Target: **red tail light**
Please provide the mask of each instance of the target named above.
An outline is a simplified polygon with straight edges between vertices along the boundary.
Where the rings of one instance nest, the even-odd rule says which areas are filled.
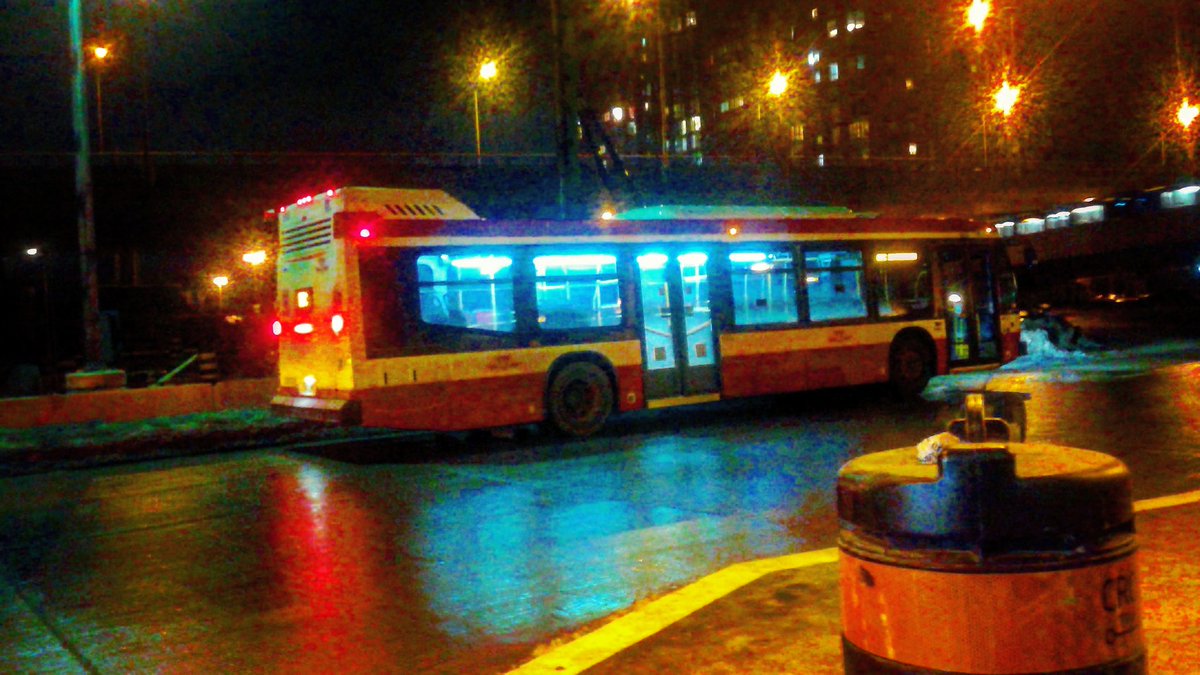
[[[275,320],[272,325],[272,333],[276,336],[281,336],[283,331],[283,326],[281,320]]]
[[[343,316],[340,314],[335,314],[331,317],[330,326],[332,331],[335,335],[339,335],[344,328],[345,324]]]

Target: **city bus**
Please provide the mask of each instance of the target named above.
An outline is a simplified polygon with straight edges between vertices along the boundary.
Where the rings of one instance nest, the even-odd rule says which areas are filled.
[[[586,221],[486,220],[442,190],[345,187],[301,199],[278,210],[277,300],[278,386],[272,408],[306,418],[405,429],[460,431],[540,423],[571,438],[593,435],[616,413],[796,391],[888,382],[903,396],[917,396],[934,375],[964,369],[995,367],[1018,356],[1020,320],[1015,306],[1015,283],[996,232],[968,220],[867,217],[837,207],[657,207]]]

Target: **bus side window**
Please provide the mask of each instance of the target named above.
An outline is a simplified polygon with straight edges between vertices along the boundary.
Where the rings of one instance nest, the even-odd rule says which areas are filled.
[[[615,254],[600,251],[563,254],[549,254],[534,256],[533,261],[536,276],[535,297],[539,325],[542,330],[564,330],[621,326],[622,309]]]
[[[419,255],[416,261],[420,301],[421,321],[427,324],[512,333],[516,327],[512,270],[514,261],[509,253],[493,250],[461,249],[452,253],[430,254]]]
[[[764,247],[733,250],[729,255],[731,292],[735,325],[744,326],[794,324],[798,321],[794,264],[792,253],[789,249]]]
[[[867,309],[864,299],[864,272],[862,252],[856,249],[839,248],[835,249],[809,249],[804,251],[804,270],[808,301],[809,319],[815,322],[866,317]]]
[[[906,252],[902,254],[888,253],[876,254],[875,263],[874,286],[877,310],[880,318],[894,318],[903,317],[911,319],[930,317],[932,310],[932,286],[928,260],[921,254]],[[909,258],[916,255],[916,259]]]

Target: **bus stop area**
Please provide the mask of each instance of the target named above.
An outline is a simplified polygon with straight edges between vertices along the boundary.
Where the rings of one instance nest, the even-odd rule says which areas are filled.
[[[841,642],[842,621],[836,548],[736,564],[609,620],[598,627],[544,649],[537,657],[511,672],[521,674],[586,672],[592,674],[685,672],[692,673],[799,673],[814,675],[843,673]],[[1191,675],[1200,669],[1200,561],[1200,543],[1192,533],[1200,513],[1200,491],[1135,502],[1142,629],[1147,651],[1146,672],[1159,675]],[[964,634],[973,629],[970,614],[961,616],[961,625],[941,628],[938,633]],[[1032,597],[1026,624],[1035,629],[1039,609]]]

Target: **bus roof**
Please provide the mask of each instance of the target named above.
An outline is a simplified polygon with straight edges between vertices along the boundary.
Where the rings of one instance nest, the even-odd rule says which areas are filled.
[[[839,206],[750,206],[728,205],[658,205],[630,209],[614,216],[614,220],[653,220],[676,219],[701,220],[738,218],[761,219],[814,218],[843,218],[870,217],[865,215],[856,214],[848,208]]]
[[[724,219],[622,221],[612,220],[567,221],[547,220],[506,220],[446,221],[388,218],[382,220],[372,219],[369,239],[360,243],[367,245],[400,246],[504,244],[552,244],[572,242],[614,243],[695,242],[781,241],[943,239],[991,238],[999,236],[983,223],[962,219],[871,218],[759,219],[730,218]]]

